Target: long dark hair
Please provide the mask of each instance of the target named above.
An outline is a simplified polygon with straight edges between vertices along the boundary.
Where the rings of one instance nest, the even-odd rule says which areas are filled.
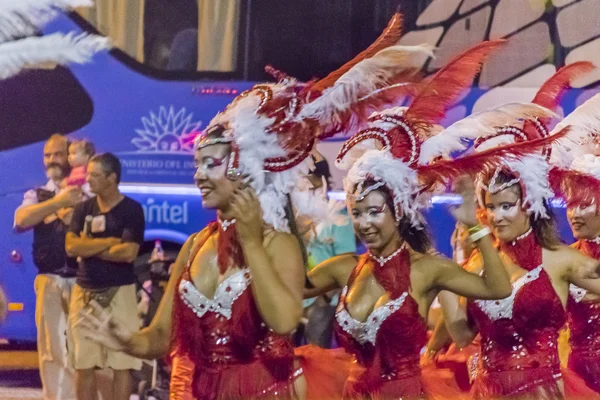
[[[295,236],[299,244],[303,259],[304,265],[308,265],[308,256],[306,248],[303,240],[300,234],[296,223],[295,216],[291,200],[290,195],[286,195],[285,215],[288,221],[288,225],[291,233]]]
[[[331,186],[331,175],[328,163],[326,159],[322,157],[318,162],[314,155],[310,155],[314,163],[314,170],[311,171],[311,174],[320,179],[324,176],[327,186],[327,190],[329,190]]]
[[[433,246],[430,235],[425,226],[415,227],[407,216],[403,215],[397,226],[397,230],[402,240],[406,241],[413,250],[424,254],[430,252]],[[375,190],[383,195],[387,205],[391,211],[394,218],[396,218],[392,192],[385,186]],[[377,183],[375,180],[367,180],[363,183],[363,187],[368,187]],[[357,190],[354,187],[354,192]]]
[[[530,224],[538,243],[544,248],[552,250],[556,249],[561,243],[557,234],[556,221],[556,216],[548,201],[544,200],[543,204],[548,218],[536,218],[533,214],[529,216]],[[496,177],[495,183],[499,185],[505,184],[517,179],[516,175],[508,171],[502,170]],[[516,184],[510,187],[514,189],[519,198],[523,201],[523,194],[520,185]],[[488,185],[495,171],[489,171],[484,177],[485,184]],[[482,191],[481,195],[483,202],[485,199],[485,191]]]

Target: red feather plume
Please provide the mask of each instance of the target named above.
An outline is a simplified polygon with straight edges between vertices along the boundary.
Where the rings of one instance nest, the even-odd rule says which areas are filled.
[[[570,64],[561,68],[540,87],[533,100],[532,103],[539,105],[556,112],[559,105],[564,95],[571,87],[572,82],[576,79],[594,70],[595,66],[590,62],[582,61]],[[533,123],[527,121],[524,126],[524,130],[527,136],[531,138],[538,138],[540,136]],[[550,119],[544,119],[539,121],[546,126],[550,123]]]
[[[400,38],[402,31],[403,16],[397,11],[392,17],[387,26],[377,40],[351,60],[332,72],[324,78],[318,81],[311,87],[311,91],[321,92],[330,87],[344,74],[361,61],[372,57],[381,50],[397,43]]]
[[[588,205],[592,203],[599,204],[600,198],[600,180],[593,176],[582,172],[555,167],[551,169],[549,179],[551,188],[556,196],[560,198],[569,204],[582,205]]]
[[[422,74],[415,70],[411,71],[404,71],[394,77],[389,85],[361,99],[351,107],[351,113],[357,121],[365,122],[370,116],[373,111],[385,109],[386,108],[400,105],[403,100],[408,97],[416,97],[423,88]],[[356,125],[351,125],[350,129],[356,128]]]
[[[447,110],[456,100],[465,88],[471,85],[482,64],[489,54],[504,44],[507,40],[495,40],[483,42],[467,50],[456,57],[434,75],[418,96],[414,100],[405,114],[406,118],[415,129],[421,130],[443,119]]]
[[[408,97],[415,97],[422,89],[422,75],[416,71],[412,70],[407,70],[397,75],[391,80],[389,85],[374,92],[351,105],[349,109],[344,113],[340,113],[340,119],[337,124],[330,126],[323,130],[319,136],[319,140],[323,140],[331,137],[341,132],[348,132],[357,131],[366,127],[369,117],[373,112],[392,107],[401,105],[402,101]]]
[[[419,166],[417,170],[422,183],[426,189],[454,180],[463,175],[469,175],[474,176],[481,172],[490,168],[494,168],[501,164],[503,159],[508,157],[519,158],[535,153],[540,148],[548,146],[564,137],[568,132],[571,127],[566,127],[552,136],[524,142],[520,142],[500,147],[493,148],[480,152],[450,160],[440,160],[428,165]]]
[[[572,81],[581,76],[591,72],[596,68],[591,62],[582,61],[570,64],[561,68],[541,86],[532,102],[556,112],[556,109],[566,91],[571,88]]]

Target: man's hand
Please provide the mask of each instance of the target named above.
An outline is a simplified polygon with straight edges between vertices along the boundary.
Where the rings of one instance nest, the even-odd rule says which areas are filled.
[[[73,207],[82,200],[82,192],[81,188],[72,186],[65,189],[56,194],[55,196],[39,203],[36,195],[35,200],[35,204],[29,204],[20,206],[15,212],[14,225],[18,232],[31,228],[40,223],[49,216],[54,215],[47,221],[52,223],[53,218],[56,219],[56,214],[59,209],[67,207]]]
[[[69,207],[70,208],[62,208],[58,210],[56,214],[59,219],[67,226],[70,225],[73,213],[73,208]]]
[[[77,186],[69,186],[62,190],[55,196],[53,200],[63,208],[73,207],[83,199],[83,193],[81,188]]]

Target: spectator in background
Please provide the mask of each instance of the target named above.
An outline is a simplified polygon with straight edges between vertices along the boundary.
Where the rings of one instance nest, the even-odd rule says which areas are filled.
[[[194,28],[188,28],[177,33],[174,38],[171,46],[169,58],[166,69],[169,70],[196,71],[198,62],[198,30]]]
[[[198,32],[199,16],[197,0],[170,0],[166,2],[162,0],[144,0],[144,63],[154,68],[171,70],[192,71],[197,71],[198,45]]]
[[[82,192],[79,187],[69,186],[59,192],[60,181],[68,172],[67,154],[68,140],[63,135],[55,134],[45,143],[43,160],[48,179],[45,185],[26,192],[22,204],[15,212],[14,225],[17,233],[33,228],[33,260],[39,271],[34,283],[36,298],[36,308],[35,317],[37,332],[37,344],[40,374],[43,387],[44,400],[75,399],[75,379],[73,371],[68,367],[67,342],[67,334],[68,307],[71,296],[76,268],[75,259],[69,259],[65,251],[65,237],[73,206],[81,200]]]
[[[329,200],[328,218],[322,221],[305,223],[303,227],[303,235],[308,257],[307,272],[323,261],[335,256],[348,253],[356,254],[356,240],[352,224],[347,212],[344,202]],[[332,325],[338,298],[337,292],[304,301],[306,324],[304,329],[305,342],[326,348],[331,346],[332,332]],[[325,197],[329,188],[331,175],[327,161],[322,155],[315,150],[312,155],[314,162],[314,169],[308,177],[315,191],[323,191]]]
[[[105,348],[84,336],[78,326],[79,314],[92,300],[105,308],[110,309],[113,316],[121,321],[130,329],[134,331],[138,329],[138,325],[135,278],[133,267],[133,263],[137,256],[144,237],[144,217],[141,205],[132,199],[121,194],[118,188],[121,175],[121,164],[117,157],[109,153],[93,156],[88,166],[87,179],[91,190],[96,196],[78,204],[75,208],[66,243],[67,254],[80,258],[76,284],[73,291],[69,321],[73,343],[73,361],[76,372],[76,382],[77,396],[79,400],[96,398],[96,382],[95,369],[111,368],[114,372],[113,391],[113,400],[129,400],[132,388],[131,369],[141,369],[141,361],[128,355]]]

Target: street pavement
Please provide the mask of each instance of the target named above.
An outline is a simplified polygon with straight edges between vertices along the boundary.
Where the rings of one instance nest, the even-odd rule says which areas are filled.
[[[15,348],[0,347],[0,400],[16,400],[27,399],[42,400],[41,383],[38,369],[37,356],[33,345],[22,345]]]

